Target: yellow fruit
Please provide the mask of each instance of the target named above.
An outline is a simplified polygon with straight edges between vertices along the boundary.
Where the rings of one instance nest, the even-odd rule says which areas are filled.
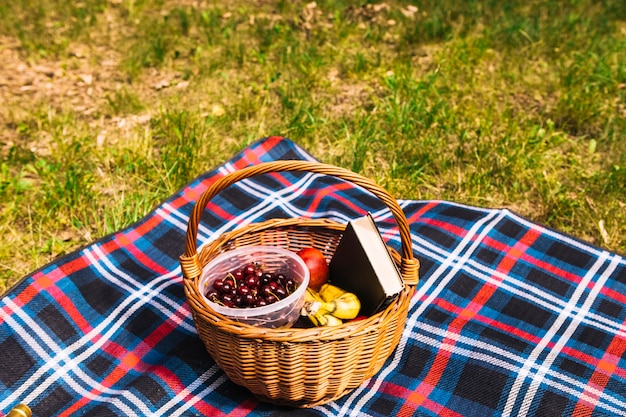
[[[343,319],[351,319],[355,318],[359,314],[361,306],[360,301],[356,295],[349,292],[345,292],[344,294],[338,297],[327,303],[325,307],[331,314],[338,318]]]
[[[332,284],[326,283],[320,288],[319,293],[321,297],[325,302],[329,302],[343,295],[346,291]]]
[[[342,319],[352,319],[357,317],[361,306],[358,297],[354,294],[343,290],[338,287],[326,284],[321,289],[326,298],[310,288],[306,288],[305,302],[301,310],[301,315],[308,317],[315,326],[330,326],[342,324]]]

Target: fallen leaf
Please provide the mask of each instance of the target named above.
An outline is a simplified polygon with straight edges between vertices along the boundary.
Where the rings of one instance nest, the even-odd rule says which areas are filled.
[[[401,12],[405,17],[410,18],[414,18],[415,14],[417,13],[418,9],[417,7],[413,5],[409,5],[406,9],[402,8],[401,7]]]
[[[610,239],[609,235],[607,232],[604,226],[604,220],[600,220],[598,224],[600,232],[600,233],[605,244],[609,245]]]
[[[211,111],[212,115],[216,116],[217,117],[223,116],[225,114],[225,110],[222,106],[218,104],[214,104],[212,107]]]
[[[153,87],[157,90],[160,90],[166,88],[170,86],[170,82],[167,80],[163,80],[159,82]]]
[[[98,135],[96,139],[96,146],[99,148],[101,148],[104,144],[106,137],[106,131],[102,130]]]
[[[78,77],[87,85],[91,85],[93,81],[93,75],[91,74],[82,74]]]

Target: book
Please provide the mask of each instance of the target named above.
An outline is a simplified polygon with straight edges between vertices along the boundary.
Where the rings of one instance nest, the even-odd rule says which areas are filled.
[[[401,275],[370,213],[365,216],[349,221],[334,254],[329,263],[331,283],[357,295],[361,303],[361,310],[360,314],[369,316],[386,308],[389,304],[404,288],[404,283]]]

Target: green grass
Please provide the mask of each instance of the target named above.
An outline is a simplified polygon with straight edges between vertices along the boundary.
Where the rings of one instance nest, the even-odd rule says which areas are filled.
[[[195,176],[220,164],[252,141],[268,135],[288,135],[320,160],[364,173],[402,199],[441,199],[487,207],[507,207],[529,218],[613,251],[626,254],[626,3],[619,1],[424,1],[373,3],[365,1],[271,2],[180,2],[168,0],[68,1],[19,0],[0,6],[0,53],[14,61],[2,75],[10,81],[0,86],[6,98],[0,114],[0,291],[53,258],[132,223]],[[19,64],[28,69],[44,68],[28,80],[14,79]]]

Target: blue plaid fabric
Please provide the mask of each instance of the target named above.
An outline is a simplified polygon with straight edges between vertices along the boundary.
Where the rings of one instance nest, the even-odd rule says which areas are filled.
[[[402,339],[381,371],[357,389],[334,402],[309,409],[291,409],[258,402],[247,390],[232,383],[214,363],[198,337],[185,299],[178,257],[183,253],[187,220],[196,198],[214,181],[226,173],[256,163],[281,159],[314,159],[289,139],[273,137],[258,141],[216,169],[197,178],[135,224],[64,257],[28,275],[0,300],[0,415],[20,403],[28,404],[36,416],[195,416],[199,415],[258,416],[409,416],[626,416],[626,259],[531,222],[506,210],[485,209],[441,201],[400,201],[411,227],[414,254],[421,262],[421,280],[414,295]],[[310,173],[281,173],[244,180],[221,193],[212,201],[203,218],[199,233],[201,243],[239,226],[268,219],[300,216],[344,222],[371,210],[387,243],[399,250],[400,241],[391,215],[381,203],[362,189],[337,179]]]

